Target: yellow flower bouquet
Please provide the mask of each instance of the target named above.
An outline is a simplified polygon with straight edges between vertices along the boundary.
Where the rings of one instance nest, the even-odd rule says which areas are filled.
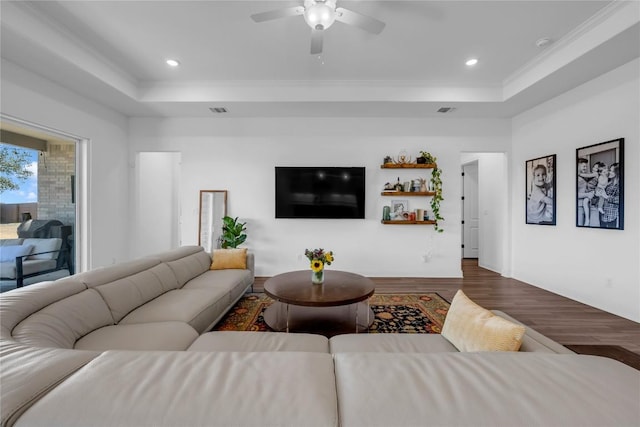
[[[314,250],[305,249],[305,256],[309,259],[310,263],[310,267],[312,271],[312,283],[316,284],[320,284],[324,282],[324,265],[331,265],[334,259],[332,251],[326,251],[321,248],[317,249],[312,249]]]

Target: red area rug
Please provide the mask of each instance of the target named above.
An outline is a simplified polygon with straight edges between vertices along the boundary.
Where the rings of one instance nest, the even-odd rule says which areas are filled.
[[[393,295],[381,294],[374,294],[370,300],[370,305],[375,315],[374,321],[368,333],[440,333],[447,312],[450,304],[436,293],[428,294],[397,294]],[[261,293],[244,295],[236,304],[213,329],[219,331],[270,331],[269,327],[265,323],[263,317],[264,309],[273,303],[272,299]]]

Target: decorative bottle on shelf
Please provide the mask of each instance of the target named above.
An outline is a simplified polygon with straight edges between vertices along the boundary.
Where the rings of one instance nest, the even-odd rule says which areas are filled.
[[[396,191],[403,191],[403,186],[401,182],[400,183],[400,179],[398,176],[397,180],[397,184],[396,182],[395,187]]]
[[[384,206],[383,209],[383,220],[387,221],[391,219],[390,214],[391,213],[390,206]]]

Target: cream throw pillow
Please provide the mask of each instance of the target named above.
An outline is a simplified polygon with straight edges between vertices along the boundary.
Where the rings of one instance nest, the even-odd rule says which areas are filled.
[[[525,331],[525,326],[516,324],[496,315],[473,302],[460,290],[458,290],[448,311],[441,334],[461,352],[484,351],[519,351]]]
[[[247,249],[245,248],[235,249],[217,249],[213,251],[212,258],[212,263],[209,270],[232,269],[246,269],[247,265],[246,261]]]

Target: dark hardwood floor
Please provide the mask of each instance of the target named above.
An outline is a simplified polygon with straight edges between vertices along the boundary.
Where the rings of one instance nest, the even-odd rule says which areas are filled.
[[[640,324],[603,311],[516,280],[503,277],[491,271],[478,267],[477,260],[464,259],[461,264],[465,278],[371,278],[376,284],[376,293],[419,293],[436,292],[450,302],[458,288],[462,290],[473,300],[485,308],[501,310],[543,334],[562,344],[603,345],[619,345],[640,355]],[[266,277],[257,277],[254,286],[254,291],[261,292]]]

